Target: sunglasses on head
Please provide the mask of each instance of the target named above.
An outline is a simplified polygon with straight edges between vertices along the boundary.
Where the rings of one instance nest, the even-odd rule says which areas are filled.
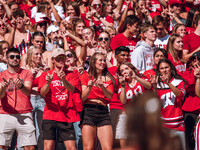
[[[92,4],[94,5],[90,5],[95,9],[98,7],[101,8],[102,4]]]
[[[9,57],[10,59],[14,59],[16,56],[16,59],[20,59],[20,55],[10,55]]]
[[[106,38],[101,37],[97,39],[100,41],[103,41],[103,38],[106,42],[107,41],[110,39],[106,37]]]
[[[66,57],[71,58],[73,57],[72,53],[70,53],[66,55]]]
[[[60,56],[58,56],[54,59],[57,61],[64,60],[66,57],[62,55]]]

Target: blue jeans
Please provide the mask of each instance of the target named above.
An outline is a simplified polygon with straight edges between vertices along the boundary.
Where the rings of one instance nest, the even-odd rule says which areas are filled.
[[[31,103],[33,108],[32,112],[33,114],[33,118],[36,130],[36,137],[38,142],[37,145],[38,143],[37,147],[38,145],[38,150],[43,150],[44,148],[44,144],[42,134],[42,122],[43,114],[45,103],[44,98],[39,95],[35,95],[31,94]]]
[[[81,130],[79,126],[80,125],[80,121],[76,122],[74,122],[73,125],[75,130],[76,140],[76,144],[77,150],[83,150],[82,136]]]

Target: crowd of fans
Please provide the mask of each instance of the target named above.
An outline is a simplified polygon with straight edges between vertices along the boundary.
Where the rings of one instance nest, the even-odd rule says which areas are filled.
[[[14,149],[23,150],[51,150],[55,149],[80,150],[101,150],[121,149],[126,150],[200,150],[200,123],[199,119],[200,107],[200,0],[194,0],[76,0],[0,0],[0,150]]]

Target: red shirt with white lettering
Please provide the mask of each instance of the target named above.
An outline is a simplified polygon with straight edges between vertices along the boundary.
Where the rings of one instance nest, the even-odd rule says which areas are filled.
[[[102,99],[107,101],[110,102],[110,99],[106,97],[101,88],[100,87],[96,87],[95,84],[94,84],[89,94],[88,99]],[[80,79],[81,81],[81,85],[85,85],[88,86],[88,83],[91,77],[92,81],[94,78],[89,75],[90,74],[86,72],[84,73],[83,73]],[[104,83],[104,87],[111,91],[112,92],[114,92],[114,88],[112,80],[110,80],[106,82],[102,82]]]
[[[139,94],[143,94],[145,92],[145,88],[137,81],[135,81],[135,84],[133,86],[129,85],[126,83],[125,82],[126,86],[125,84],[126,94],[126,103],[122,106],[125,108],[133,99],[133,97],[138,95]],[[118,95],[122,94],[121,93],[121,85],[119,86]]]
[[[0,73],[0,83],[4,82],[3,81],[2,77],[3,78],[9,82],[9,84],[6,90],[5,96],[1,99],[0,100],[0,114],[16,114],[27,113],[32,111],[32,106],[30,102],[30,96],[27,96],[15,85],[14,80],[19,76],[23,83],[27,81],[33,82],[33,75],[29,70],[21,69],[20,69],[18,73],[11,73],[7,70],[4,71]]]
[[[115,49],[121,46],[125,46],[129,48],[130,50],[130,55],[131,57],[132,53],[134,50],[138,41],[140,41],[136,38],[134,37],[131,39],[127,39],[129,38],[125,37],[123,33],[120,33],[118,34],[112,38],[110,46],[113,51],[115,51]]]
[[[43,114],[43,120],[52,120],[62,122],[75,122],[80,121],[80,119],[78,113],[75,108],[73,99],[72,98],[74,93],[69,92],[64,86],[63,82],[60,79],[57,75],[56,73],[55,73],[52,80],[50,84],[50,88],[49,92],[45,95],[45,102],[46,102]],[[76,87],[75,93],[81,90],[80,82],[79,78],[78,73],[74,71],[75,72],[65,70],[66,76],[65,75],[65,80],[69,82],[71,84]],[[39,81],[38,90],[42,90],[41,89],[46,83],[45,76],[46,78],[47,73],[48,72],[43,72],[41,76]],[[54,70],[55,69],[48,71],[49,74],[53,74],[52,73]]]
[[[171,54],[169,52],[168,54],[168,58],[172,63],[175,67],[176,69],[178,74],[183,74],[186,70],[186,66],[182,61],[178,60],[179,61],[174,61],[174,60]]]
[[[175,129],[179,131],[184,131],[184,122],[183,115],[181,107],[184,100],[184,97],[186,93],[186,85],[183,80],[172,78],[170,81],[170,83],[176,87],[181,90],[181,92],[180,96],[177,97],[172,91],[166,83],[161,82],[161,85],[157,84],[157,93],[162,105],[162,110],[161,115],[162,113],[162,118],[165,124],[165,127],[172,129]]]

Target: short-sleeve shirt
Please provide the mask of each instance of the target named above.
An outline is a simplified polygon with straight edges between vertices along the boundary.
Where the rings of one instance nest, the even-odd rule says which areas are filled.
[[[110,99],[106,97],[101,88],[100,87],[96,87],[94,84],[89,94],[88,99],[102,99],[107,101],[110,102]],[[93,81],[93,76],[92,78],[89,74],[90,73],[84,72],[86,73],[82,74],[81,79],[81,85],[85,85],[88,86],[88,83],[90,79],[90,76],[91,78]],[[104,82],[103,81],[104,87],[113,92],[114,92],[114,88],[112,80],[108,80],[110,81]]]
[[[183,50],[188,50],[190,54],[192,52],[200,46],[200,41],[199,43],[200,39],[200,36],[199,36],[194,33],[190,33],[192,34],[185,35],[183,38]]]
[[[73,93],[69,92],[64,86],[64,84],[57,75],[56,73],[55,73],[52,80],[50,84],[50,89],[46,95],[45,96],[45,102],[46,102],[43,114],[43,120],[52,120],[62,122],[75,122],[80,120],[79,116],[74,105],[74,102],[72,98],[73,97]],[[77,90],[81,90],[79,77],[77,72],[75,72],[67,71],[66,69],[65,74],[66,72],[65,80],[67,81],[74,86]],[[39,81],[38,90],[42,90],[41,89],[46,83],[45,76],[46,78],[47,72],[43,72],[41,76]],[[47,73],[52,74],[54,70],[54,69],[52,70],[51,70]]]
[[[5,96],[1,99],[0,100],[0,114],[16,114],[27,113],[32,111],[32,106],[30,102],[30,97],[26,95],[16,86],[14,82],[17,77],[19,76],[23,83],[27,81],[33,82],[33,75],[29,70],[21,69],[16,73],[11,73],[7,70],[4,71],[0,73],[0,83],[4,82],[2,78],[6,79],[9,83],[9,84],[6,90]]]

